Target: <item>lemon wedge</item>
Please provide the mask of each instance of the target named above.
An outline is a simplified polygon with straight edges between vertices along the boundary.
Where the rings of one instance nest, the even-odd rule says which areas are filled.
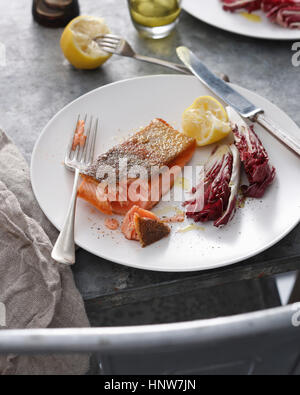
[[[231,130],[228,120],[227,114],[223,106],[214,98],[210,96],[203,96],[196,99],[193,104],[184,111],[182,118],[182,122],[183,132],[187,135],[196,139],[198,146],[203,146],[217,142],[227,136]]]
[[[66,27],[62,35],[60,43],[63,54],[73,66],[79,69],[95,69],[104,63],[111,55],[103,51],[92,39],[101,34],[107,34],[111,32],[102,18],[98,18],[90,16],[79,16],[71,21]]]

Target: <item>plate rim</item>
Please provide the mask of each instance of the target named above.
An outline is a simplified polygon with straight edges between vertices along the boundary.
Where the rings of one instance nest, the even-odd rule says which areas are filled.
[[[233,29],[228,28],[220,26],[214,23],[205,19],[203,19],[198,15],[192,11],[185,5],[185,1],[183,0],[181,8],[190,15],[202,22],[208,24],[208,25],[227,32],[240,36],[248,37],[257,39],[261,40],[278,41],[289,41],[300,40],[300,29],[299,31],[299,35],[294,37],[276,37],[274,38],[269,35],[268,36],[264,36],[252,34],[251,33],[239,32]],[[297,31],[297,28],[293,30]]]
[[[104,254],[96,253],[91,249],[74,240],[76,245],[89,253],[107,261],[125,266],[148,271],[182,273],[212,270],[229,266],[243,262],[267,250],[275,245],[290,233],[300,222],[300,215],[296,223],[289,226],[268,244],[260,248],[252,250],[241,259],[240,257],[230,260],[230,263],[226,260],[213,265],[194,268],[175,268],[169,267],[165,269],[164,268],[142,267],[136,264],[131,264],[125,263],[118,259],[113,260],[108,256]],[[159,74],[157,75],[150,75],[128,78],[100,86],[80,96],[63,107],[50,119],[42,130],[34,146],[32,153],[30,165],[30,176],[31,184],[35,198],[38,203],[40,208],[46,217],[53,226],[60,231],[60,227],[47,215],[46,211],[38,200],[37,193],[36,184],[34,181],[34,163],[39,144],[49,125],[66,109],[84,97],[102,89],[106,87],[133,81],[145,79],[167,78],[191,78],[196,79],[196,77],[192,75],[174,74]],[[281,112],[293,122],[296,127],[299,128],[298,126],[289,115],[267,99],[260,95],[236,84],[230,83],[232,85],[240,88],[262,98],[274,106],[279,108]]]

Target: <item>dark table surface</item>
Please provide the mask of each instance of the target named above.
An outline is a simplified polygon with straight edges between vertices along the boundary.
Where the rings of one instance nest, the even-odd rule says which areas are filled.
[[[115,56],[100,69],[92,71],[79,71],[70,66],[60,51],[59,41],[62,30],[41,27],[31,19],[31,2],[27,0],[10,1],[2,0],[0,4],[0,45],[6,49],[6,64],[0,64],[0,84],[1,90],[0,125],[14,140],[29,161],[34,144],[42,129],[52,116],[65,105],[86,92],[114,81],[143,75],[173,73],[168,69]],[[201,22],[184,12],[175,32],[169,37],[163,40],[154,41],[140,38],[131,23],[127,8],[126,0],[81,0],[81,13],[104,17],[113,32],[127,38],[136,50],[142,54],[164,58],[177,62],[175,48],[179,45],[186,45],[193,49],[214,72],[229,74],[231,81],[260,94],[283,109],[300,125],[299,99],[299,68],[292,66],[292,43],[260,40],[239,36],[216,29]],[[299,243],[300,229],[299,225],[290,235],[269,250],[247,261],[221,269],[194,273],[156,273],[129,268],[105,261],[82,250],[78,251],[74,273],[76,282],[85,300],[101,297],[86,304],[94,311],[96,306],[105,310],[122,306],[154,300],[158,311],[160,301],[165,298],[167,309],[171,301],[184,294],[197,299],[203,290],[244,280],[256,279],[300,268],[300,248]],[[227,302],[232,304],[235,292],[231,285],[231,297]],[[256,284],[252,289],[252,294],[258,295]],[[121,312],[117,310],[115,314],[120,316]],[[247,304],[244,299],[245,312]]]

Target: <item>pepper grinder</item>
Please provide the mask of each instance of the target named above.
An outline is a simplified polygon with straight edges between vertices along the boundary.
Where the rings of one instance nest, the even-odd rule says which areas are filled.
[[[33,0],[32,11],[33,16],[35,20],[40,24],[44,26],[51,27],[63,27],[67,25],[71,20],[79,15],[80,11],[79,7],[78,0]]]

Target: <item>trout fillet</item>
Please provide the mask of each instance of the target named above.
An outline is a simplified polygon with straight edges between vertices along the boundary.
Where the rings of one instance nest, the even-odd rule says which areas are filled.
[[[124,215],[135,205],[144,209],[149,210],[159,202],[162,196],[170,190],[178,173],[193,156],[196,146],[195,140],[177,131],[162,119],[154,119],[150,124],[123,143],[112,148],[106,153],[99,156],[95,161],[82,175],[82,182],[79,188],[78,196],[92,204],[103,213]],[[162,173],[157,169],[170,169],[170,182],[166,185],[163,181]],[[108,173],[113,173],[115,184],[113,197],[107,192],[111,182]],[[126,170],[125,175],[122,168],[124,161],[126,162]],[[156,168],[157,174],[152,172]],[[138,172],[139,176],[132,176]]]

